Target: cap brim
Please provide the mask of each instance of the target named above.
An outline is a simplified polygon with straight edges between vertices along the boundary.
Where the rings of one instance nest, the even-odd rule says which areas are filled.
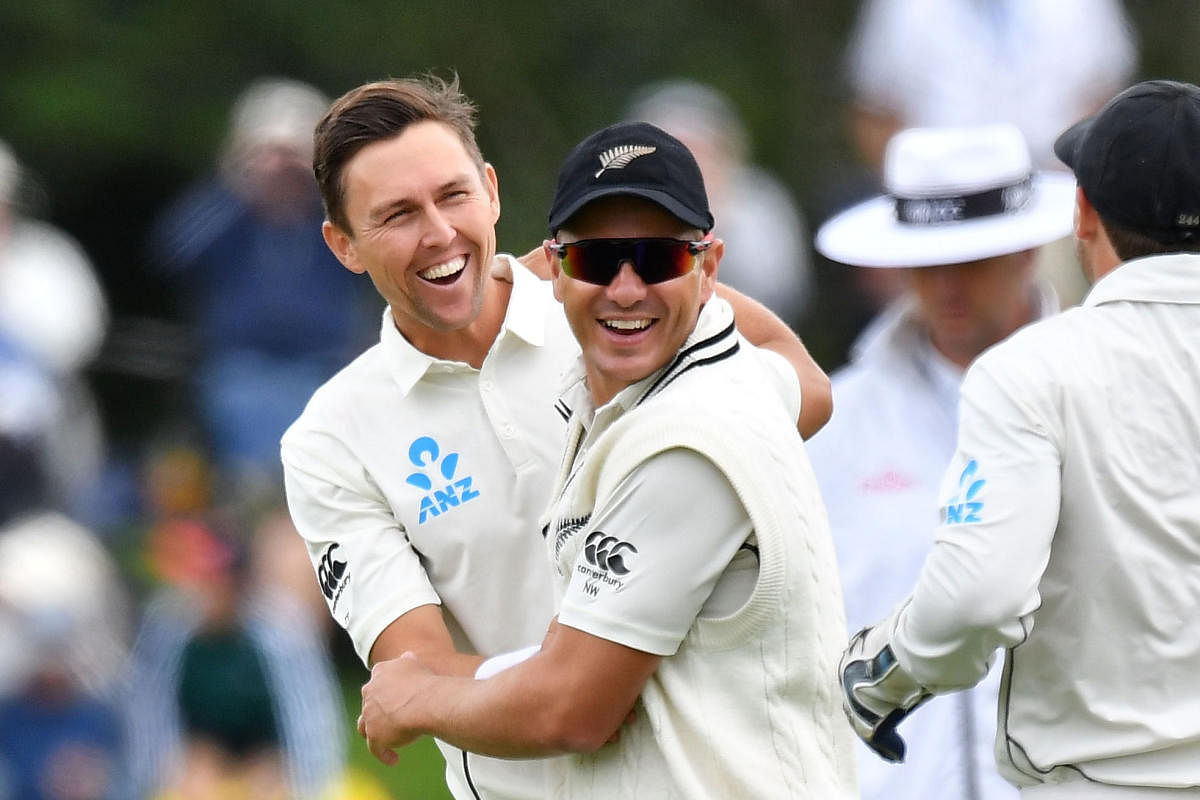
[[[579,197],[572,203],[558,210],[549,219],[549,227],[551,235],[555,234],[577,213],[586,205],[603,197],[620,196],[631,196],[644,198],[660,206],[685,223],[705,232],[712,228],[712,217],[702,217],[688,209],[673,197],[658,190],[647,188],[623,186],[602,186],[595,188]]]
[[[1055,141],[1053,148],[1055,155],[1067,166],[1073,171],[1077,169],[1077,157],[1079,144],[1091,128],[1094,118],[1087,118],[1075,124],[1062,133]]]
[[[890,268],[934,266],[963,263],[1017,252],[1046,244],[1069,235],[1073,228],[1075,180],[1066,173],[1041,173],[1034,177],[1032,195],[1028,204],[1020,210],[1002,215],[941,224],[917,225],[900,223],[896,218],[893,198],[885,196],[867,201],[838,214],[820,227],[815,242],[816,249],[829,259],[854,266]]]

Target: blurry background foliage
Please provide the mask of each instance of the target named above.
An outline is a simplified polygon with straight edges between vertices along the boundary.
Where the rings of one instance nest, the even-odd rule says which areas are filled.
[[[366,80],[424,72],[459,72],[465,92],[480,106],[480,146],[499,172],[504,207],[499,227],[501,249],[523,252],[540,242],[556,166],[573,142],[617,117],[631,91],[649,80],[680,75],[711,83],[734,97],[752,134],[755,159],[777,173],[793,190],[814,228],[829,210],[830,188],[852,166],[842,124],[841,56],[859,4],[842,0],[670,0],[600,3],[582,1],[481,3],[453,0],[317,2],[197,0],[182,4],[148,0],[42,0],[0,4],[0,132],[40,180],[47,199],[43,214],[79,238],[99,269],[116,316],[173,317],[170,296],[145,263],[144,230],[157,211],[189,181],[210,171],[235,96],[252,78],[273,73],[310,81],[333,97]],[[1200,80],[1200,7],[1192,0],[1126,0],[1141,43],[1141,76]],[[153,388],[99,374],[99,392],[119,436],[152,420]],[[824,352],[820,330],[800,331],[826,366],[839,354]]]
[[[302,3],[267,0],[249,4],[208,0],[174,3],[128,0],[44,0],[0,4],[0,131],[41,183],[47,201],[41,213],[80,239],[99,270],[116,317],[176,318],[169,291],[145,261],[145,231],[157,212],[190,181],[211,171],[233,100],[249,81],[264,74],[305,79],[334,97],[366,80],[424,72],[457,73],[480,111],[479,141],[500,176],[503,208],[499,229],[500,248],[522,253],[540,243],[557,165],[574,141],[615,119],[633,90],[648,80],[681,75],[712,83],[736,99],[754,136],[756,158],[779,173],[805,203],[805,190],[828,163],[844,159],[836,67],[856,6],[839,0],[777,0],[623,3],[478,3],[461,1]],[[92,376],[114,439],[136,437],[154,424],[158,383],[104,372],[101,364]]]

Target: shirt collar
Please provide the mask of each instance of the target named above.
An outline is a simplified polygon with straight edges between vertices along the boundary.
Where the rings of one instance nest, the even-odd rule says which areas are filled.
[[[1108,302],[1131,301],[1188,304],[1200,304],[1200,254],[1178,253],[1131,260],[1122,264],[1096,282],[1081,304],[1086,307],[1097,306]]]
[[[512,279],[513,287],[504,323],[498,339],[510,332],[532,346],[539,347],[545,345],[546,327],[545,320],[550,313],[561,313],[561,306],[554,297],[548,281],[544,281],[526,268],[519,260],[508,254],[499,254],[493,264],[493,275],[506,277]]]
[[[680,354],[696,353],[701,357],[715,349],[725,350],[737,342],[737,333],[732,327],[734,320],[733,312],[727,301],[714,295],[701,309],[696,325],[677,354],[668,364],[618,392],[609,402],[599,408],[594,407],[586,382],[586,372],[582,354],[564,375],[563,388],[558,405],[559,409],[579,417],[588,426],[602,429],[638,404],[646,395],[667,382],[672,374],[687,369],[694,359],[690,357],[681,359]]]
[[[547,316],[560,308],[547,283],[532,273],[515,258],[507,254],[497,254],[492,269],[494,275],[512,281],[513,287],[497,342],[510,334],[535,347],[543,346],[545,342]],[[463,362],[435,358],[415,348],[396,328],[389,305],[384,311],[381,328],[381,345],[393,377],[404,396],[430,371],[455,372],[474,371],[473,367]]]

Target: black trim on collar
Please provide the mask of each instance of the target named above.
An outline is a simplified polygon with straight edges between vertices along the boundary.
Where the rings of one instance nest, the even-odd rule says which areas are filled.
[[[696,366],[702,366],[720,361],[738,352],[739,344],[736,338],[736,325],[732,321],[723,330],[686,348],[678,353],[655,382],[647,390],[635,404],[639,405],[649,397],[663,388],[684,372]],[[726,350],[703,358],[695,359],[691,357],[700,350],[720,345],[725,339],[733,339]]]

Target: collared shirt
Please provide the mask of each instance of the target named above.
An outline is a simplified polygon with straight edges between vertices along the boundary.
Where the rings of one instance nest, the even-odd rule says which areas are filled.
[[[1098,282],[1080,307],[1025,329],[980,357],[964,379],[958,447],[940,488],[942,521],[910,604],[899,617],[892,645],[902,666],[921,684],[942,691],[970,685],[984,674],[996,648],[1007,648],[997,754],[1003,772],[1021,786],[1075,779],[1138,787],[1200,787],[1200,695],[1194,687],[1200,659],[1200,497],[1200,255],[1172,255],[1128,261]]]
[[[832,375],[834,411],[830,422],[806,444],[829,515],[836,546],[850,633],[888,616],[911,589],[933,544],[932,532],[937,522],[937,489],[953,452],[957,429],[956,407],[963,370],[945,358],[933,345],[912,297],[906,296],[882,314],[857,341],[851,364]],[[888,764],[864,746],[859,749],[860,781],[864,799],[916,800],[945,794],[966,800],[996,800],[1016,797],[1016,791],[997,773],[993,750],[999,669],[981,687],[952,697],[932,699],[900,729],[910,745],[904,764]],[[1049,286],[1039,284],[1034,313],[1041,319],[1057,312],[1057,300]]]
[[[386,310],[380,341],[319,390],[282,440],[289,507],[309,552],[333,617],[348,631],[364,663],[378,635],[396,618],[417,606],[439,602],[458,649],[491,657],[542,640],[553,610],[551,581],[538,519],[548,502],[566,425],[554,409],[554,389],[579,350],[551,288],[510,257],[501,255],[513,273],[513,287],[502,329],[479,370],[465,363],[436,359],[417,350],[400,334]]]

